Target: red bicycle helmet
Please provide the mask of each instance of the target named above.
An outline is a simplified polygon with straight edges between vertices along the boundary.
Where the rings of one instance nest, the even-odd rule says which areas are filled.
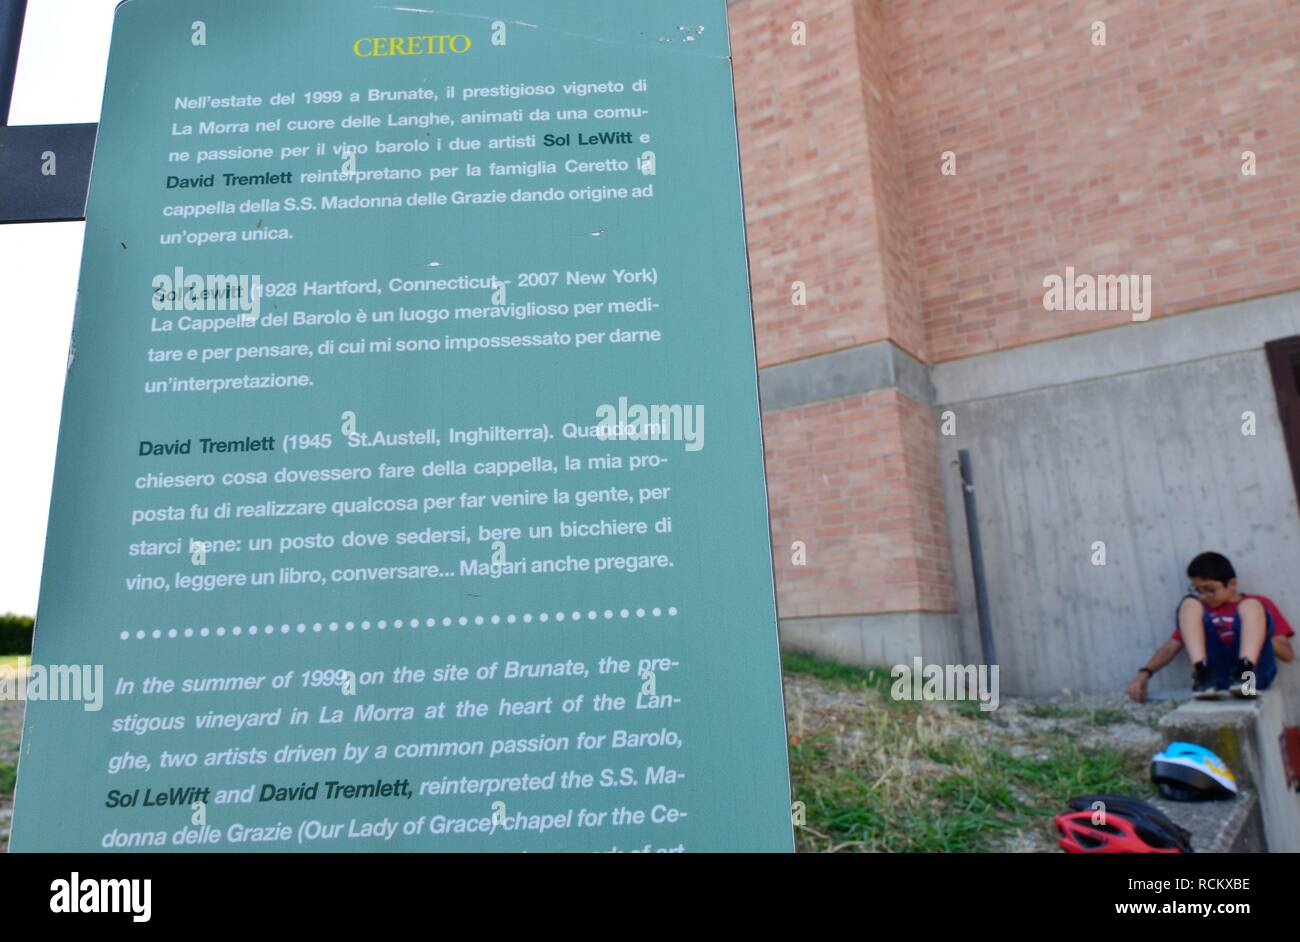
[[[1117,796],[1098,795],[1069,801],[1074,810],[1057,815],[1054,819],[1060,847],[1071,853],[1192,853],[1188,834],[1152,806],[1139,800]],[[1103,801],[1105,809],[1104,815],[1098,815],[1092,808],[1093,801]]]

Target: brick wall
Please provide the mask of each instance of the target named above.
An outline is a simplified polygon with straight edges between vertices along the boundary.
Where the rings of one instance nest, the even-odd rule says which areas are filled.
[[[858,0],[854,7],[863,103],[867,117],[869,164],[887,316],[889,339],[918,359],[926,360],[926,342],[915,269],[914,244],[907,191],[907,168],[897,123],[896,101],[889,72],[890,51],[893,41],[882,13],[881,0]]]
[[[810,38],[806,48],[791,44],[792,13],[788,0],[742,0],[730,9],[737,103],[759,359],[761,367],[887,338],[890,330],[882,236],[878,224],[853,0],[817,0],[796,11],[807,24]],[[791,306],[791,283],[798,280],[808,285],[808,307]]]
[[[908,209],[906,169],[888,68],[888,36],[879,0],[824,0],[794,9],[777,0],[743,0],[730,10],[759,362],[764,367],[887,339],[922,360],[925,338]],[[894,389],[768,414],[767,454],[777,565],[778,599],[781,617],[952,610],[954,603],[933,430],[928,409]],[[796,539],[808,544],[809,566],[792,567],[790,545]],[[791,28],[796,16],[808,25],[808,46],[791,43]],[[808,285],[807,307],[791,305],[791,283],[797,280]]]
[[[1078,272],[1152,274],[1155,318],[1300,287],[1300,6],[1292,0],[1167,0],[1123,3],[962,0],[902,0],[884,5],[897,124],[903,141],[918,278],[930,358],[940,361],[1126,323],[1125,313],[1049,312],[1042,309],[1042,277],[1072,264]],[[939,154],[948,149],[957,153],[957,176],[939,175]],[[1241,176],[1241,151],[1256,151],[1258,175]],[[1090,24],[1100,18],[1107,26],[1106,46],[1092,46]]]
[[[1155,0],[1119,3],[1024,0],[820,0],[795,9],[780,0],[739,0],[730,9],[761,365],[776,363],[888,338],[921,359],[935,362],[1127,323],[1125,312],[1049,312],[1042,309],[1042,277],[1071,265],[1079,272],[1151,274],[1156,318],[1300,287],[1300,10],[1294,0]],[[796,278],[810,285],[810,307],[791,308],[788,287]],[[808,46],[790,44],[790,26],[796,14],[808,23]],[[957,153],[957,176],[940,175],[940,153]],[[1257,176],[1240,174],[1243,149],[1257,153]],[[1106,46],[1091,44],[1093,21],[1106,22]]]
[[[894,388],[866,394],[768,413],[764,418],[779,610],[783,618],[886,612],[953,610],[950,563],[930,410]],[[807,544],[807,566],[793,566],[791,546],[797,540]]]

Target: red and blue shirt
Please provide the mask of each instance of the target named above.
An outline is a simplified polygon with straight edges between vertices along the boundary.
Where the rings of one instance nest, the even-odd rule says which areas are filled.
[[[1205,607],[1205,618],[1215,630],[1221,642],[1226,645],[1231,645],[1234,637],[1239,602],[1229,602],[1217,608]],[[1292,637],[1295,632],[1272,600],[1262,595],[1248,595],[1242,594],[1241,599],[1255,598],[1261,603],[1272,623],[1272,637]],[[1182,643],[1183,639],[1179,630],[1176,626],[1171,638]]]

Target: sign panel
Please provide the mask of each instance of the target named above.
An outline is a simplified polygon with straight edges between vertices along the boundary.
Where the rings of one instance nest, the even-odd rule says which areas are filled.
[[[34,653],[14,821],[13,850],[624,851],[790,850],[794,846],[725,2],[566,0],[439,3],[437,11],[336,0],[131,0],[118,10],[94,168]]]

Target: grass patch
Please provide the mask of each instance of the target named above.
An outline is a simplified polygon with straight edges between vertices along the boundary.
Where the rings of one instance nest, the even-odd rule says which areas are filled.
[[[1004,780],[989,780],[978,768],[978,739],[948,735],[924,709],[900,710],[868,705],[855,736],[819,731],[799,738],[789,751],[796,800],[805,804],[808,826],[798,829],[801,850],[855,850],[889,852],[958,852],[991,849],[996,836],[1015,826],[1014,796]]]
[[[1046,838],[1051,816],[1063,810],[1069,797],[1107,791],[1147,798],[1154,793],[1146,778],[1147,757],[1111,747],[1082,747],[1072,735],[1063,732],[999,733],[976,704],[906,703],[907,709],[870,700],[829,716],[803,710],[800,699],[793,699],[800,735],[795,736],[789,751],[795,800],[805,803],[806,825],[796,829],[800,851],[975,852],[1001,850],[1015,834],[1038,831]],[[1048,717],[1089,716],[1089,711],[1045,703]],[[856,685],[872,684],[859,676]]]
[[[0,669],[7,668],[16,670],[21,669],[25,670],[29,663],[30,657],[26,655],[0,655]]]
[[[1093,725],[1103,727],[1128,722],[1129,716],[1122,710],[1114,708],[1101,708],[1091,712],[1089,720]]]
[[[863,669],[820,659],[815,656],[793,652],[783,652],[782,657],[782,664],[784,672],[812,677],[835,686],[859,688],[865,686],[880,691],[883,695],[887,696],[891,681],[889,670],[882,668]]]
[[[1025,712],[1028,716],[1039,719],[1060,719],[1081,717],[1088,712],[1080,708],[1063,706],[1059,704],[1050,702],[1034,703],[1025,708]]]
[[[981,709],[981,703],[977,700],[949,701],[949,709],[959,716],[973,720],[986,720],[992,717],[994,711]]]
[[[1070,735],[1055,735],[1044,744],[1041,755],[1017,757],[1004,753],[997,760],[1006,768],[1006,773],[1040,801],[1038,808],[1045,812],[1058,813],[1068,798],[1084,794],[1106,792],[1148,797],[1155,794],[1146,776],[1147,757],[1121,751],[1112,747],[1082,748]]]
[[[15,789],[16,781],[16,767],[5,763],[0,763],[0,797],[12,798]]]

